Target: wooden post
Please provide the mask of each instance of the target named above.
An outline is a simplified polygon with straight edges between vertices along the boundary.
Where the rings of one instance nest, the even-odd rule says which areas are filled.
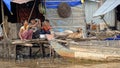
[[[2,18],[2,23],[4,20],[4,13],[3,4],[3,0],[1,0],[1,6]]]
[[[5,22],[6,24],[5,20],[4,11],[3,5],[3,1],[1,0],[1,6],[2,18],[3,30],[3,35],[5,40],[7,37],[7,35],[5,31],[6,31],[5,26]]]
[[[15,47],[14,46],[11,46],[7,44],[9,40],[10,41],[7,34],[8,32],[7,32],[8,30],[7,28],[8,28],[8,21],[7,21],[7,17],[5,17],[5,15],[4,15],[4,6],[3,6],[3,0],[1,0],[1,14],[2,14],[2,24],[3,24],[3,37],[5,38],[3,39],[3,45],[2,45],[2,56],[1,57],[3,57],[3,58],[9,58],[11,56],[13,57],[15,53],[14,52],[15,51]],[[13,53],[14,53],[14,54]]]
[[[45,57],[45,48],[42,42],[41,45],[41,49],[42,57]]]
[[[1,12],[2,16],[2,25],[4,22],[4,13],[3,4],[3,0],[1,0],[1,10],[2,14]],[[4,57],[4,49],[6,45],[6,42],[4,40],[4,45],[2,47],[3,51],[2,49],[3,54],[2,52],[2,57]],[[5,39],[4,29],[3,31],[3,36]],[[3,27],[4,27],[4,26],[3,25]]]
[[[52,55],[51,56],[52,52],[52,49],[51,48],[53,47],[49,46],[49,49],[50,53],[49,51],[50,55],[50,59]]]
[[[43,57],[45,57],[46,52],[45,54],[45,47],[43,43],[42,45],[42,47],[43,51],[42,49],[43,53]]]
[[[29,47],[30,50],[29,51],[30,58],[32,58],[32,47]]]

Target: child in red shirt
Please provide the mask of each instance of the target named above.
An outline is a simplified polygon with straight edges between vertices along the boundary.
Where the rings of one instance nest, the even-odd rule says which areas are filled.
[[[50,21],[46,19],[43,24],[42,29],[42,34],[50,34],[50,31],[51,27],[49,22]]]

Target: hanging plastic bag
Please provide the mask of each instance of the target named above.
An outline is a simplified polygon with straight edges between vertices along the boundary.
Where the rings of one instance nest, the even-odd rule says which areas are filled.
[[[45,6],[41,3],[41,5],[40,3],[38,8],[40,13],[42,14],[46,14]]]

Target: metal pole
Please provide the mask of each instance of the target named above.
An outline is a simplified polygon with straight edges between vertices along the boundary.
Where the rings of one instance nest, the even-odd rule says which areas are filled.
[[[109,26],[104,18],[104,14],[103,16],[101,16],[102,21],[103,20],[109,30]]]

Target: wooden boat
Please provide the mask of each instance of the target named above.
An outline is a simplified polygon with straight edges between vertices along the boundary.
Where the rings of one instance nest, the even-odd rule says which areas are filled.
[[[84,42],[79,42],[82,44],[74,44],[70,45],[70,48],[67,48],[62,45],[55,40],[51,40],[53,41],[50,41],[50,44],[58,54],[64,57],[76,58],[90,60],[105,61],[107,61],[120,60],[120,45],[119,47],[120,41],[96,41],[92,42],[94,41]]]

